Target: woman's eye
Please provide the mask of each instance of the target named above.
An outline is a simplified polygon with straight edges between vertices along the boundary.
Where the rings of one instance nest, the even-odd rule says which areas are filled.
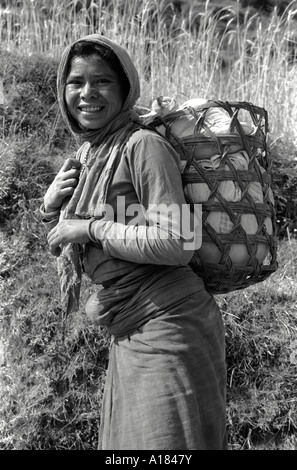
[[[70,79],[72,80],[68,80],[66,84],[69,85],[77,85],[81,83],[78,79]]]
[[[113,82],[108,78],[99,78],[97,79],[96,79],[91,83],[88,85],[93,86],[107,85]],[[70,78],[66,83],[66,85],[81,86],[79,85],[84,86],[84,82],[82,80],[73,78],[73,79]]]
[[[97,83],[100,84],[106,84],[110,83],[110,79],[105,78],[101,78],[97,80]]]

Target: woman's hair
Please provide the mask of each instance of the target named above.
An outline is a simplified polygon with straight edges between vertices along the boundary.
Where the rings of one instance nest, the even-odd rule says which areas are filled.
[[[127,97],[130,89],[130,84],[126,75],[121,65],[119,60],[115,54],[112,50],[99,44],[91,43],[87,41],[82,41],[75,43],[71,49],[68,59],[68,63],[66,71],[66,77],[70,70],[71,62],[74,57],[89,57],[93,55],[97,55],[107,62],[111,69],[116,73],[123,88],[125,94],[125,98]]]

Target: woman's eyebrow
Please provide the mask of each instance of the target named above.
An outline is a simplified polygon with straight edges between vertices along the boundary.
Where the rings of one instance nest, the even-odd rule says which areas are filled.
[[[91,75],[95,77],[113,77],[113,74],[110,72],[98,72],[96,73],[92,73]],[[68,76],[68,78],[80,78],[84,77],[84,74],[75,72],[70,72]]]

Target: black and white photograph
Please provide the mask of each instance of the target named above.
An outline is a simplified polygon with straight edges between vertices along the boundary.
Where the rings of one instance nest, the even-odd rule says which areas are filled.
[[[96,451],[97,465],[122,465],[141,468],[151,466],[199,466],[198,451],[242,451],[297,451],[297,0],[0,0],[0,451]]]

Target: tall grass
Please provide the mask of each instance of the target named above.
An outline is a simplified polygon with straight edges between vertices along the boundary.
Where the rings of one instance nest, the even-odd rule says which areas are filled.
[[[46,53],[59,59],[62,49],[72,41],[86,34],[97,32],[106,35],[127,47],[140,73],[142,88],[142,102],[147,105],[158,95],[175,95],[179,101],[198,96],[214,99],[247,100],[264,107],[270,112],[271,132],[278,138],[290,135],[294,141],[297,136],[297,65],[288,60],[293,51],[289,49],[289,40],[295,42],[294,31],[297,22],[292,18],[297,10],[297,2],[293,1],[281,18],[275,11],[267,18],[247,9],[243,17],[239,0],[231,2],[231,13],[212,15],[210,2],[206,1],[204,8],[196,9],[193,1],[186,16],[181,14],[178,19],[172,12],[169,2],[153,0],[132,0],[125,2],[118,0],[112,2],[81,0],[66,1],[30,0],[11,0],[8,7],[1,11],[0,31],[1,47],[8,50],[17,48],[23,54]],[[200,28],[189,30],[189,25],[199,24]]]
[[[225,322],[226,332],[228,375],[228,420],[229,438],[232,449],[283,449],[292,450],[297,448],[297,432],[296,395],[292,393],[296,386],[297,356],[297,272],[296,239],[290,239],[285,243],[280,243],[279,250],[280,270],[265,282],[241,292],[218,298]]]

